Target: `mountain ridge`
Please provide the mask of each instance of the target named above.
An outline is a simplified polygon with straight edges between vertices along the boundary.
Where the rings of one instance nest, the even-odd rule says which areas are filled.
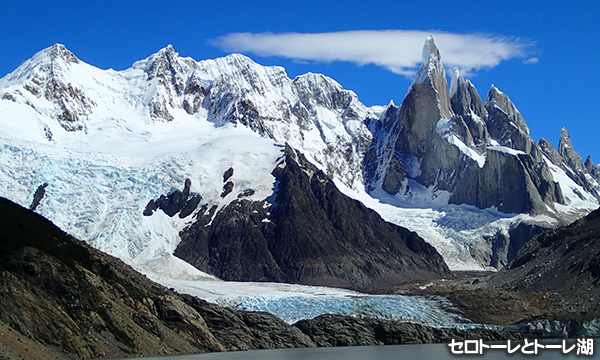
[[[555,180],[538,144],[530,138],[528,126],[519,112],[507,96],[492,85],[484,103],[471,83],[464,80],[457,69],[453,71],[452,82],[449,90],[439,52],[432,38],[428,38],[424,47],[423,63],[402,105],[394,110],[390,107],[385,114],[383,130],[390,135],[376,136],[371,151],[379,154],[367,158],[377,163],[367,165],[375,182],[367,185],[371,190],[379,185],[392,195],[408,190],[406,180],[411,178],[424,186],[450,192],[449,202],[455,204],[467,204],[482,208],[493,206],[506,213],[557,214],[554,204],[566,204],[559,184]],[[565,150],[561,155],[566,159],[576,157]],[[585,186],[585,182],[578,180],[579,185]],[[577,167],[583,169],[582,161]],[[596,192],[591,193],[597,199]]]

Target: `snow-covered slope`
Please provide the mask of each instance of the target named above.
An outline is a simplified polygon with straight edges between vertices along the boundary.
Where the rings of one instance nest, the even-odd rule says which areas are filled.
[[[179,241],[178,232],[195,217],[170,218],[158,211],[148,218],[141,215],[149,201],[183,187],[184,180],[191,179],[191,192],[202,197],[202,203],[224,207],[246,189],[254,190],[251,200],[263,200],[272,195],[276,185],[272,172],[281,154],[281,145],[287,142],[335,180],[341,190],[377,211],[387,220],[414,230],[437,248],[452,269],[482,269],[491,255],[491,237],[510,230],[513,223],[527,219],[556,225],[561,219],[545,215],[505,214],[492,207],[485,209],[457,204],[449,205],[450,190],[418,182],[423,160],[417,156],[404,158],[407,171],[417,175],[398,181],[403,190],[393,196],[382,190],[382,182],[372,181],[365,164],[375,138],[389,139],[388,118],[396,106],[366,108],[355,95],[324,75],[308,74],[290,80],[281,67],[263,67],[244,56],[235,54],[220,59],[200,61],[180,57],[170,45],[124,71],[101,70],[83,62],[61,45],[57,44],[40,52],[0,81],[0,195],[28,207],[38,186],[48,183],[45,196],[36,210],[70,233],[158,278],[165,279],[192,279],[211,278],[171,255]],[[490,152],[517,156],[519,151],[481,135],[469,138],[452,132],[454,128],[436,121],[431,130],[445,139],[448,147],[480,167]],[[598,206],[598,202],[561,163],[557,166],[547,154],[554,182],[559,182],[566,201],[555,209],[562,213],[584,213]],[[237,190],[223,198],[223,173],[232,166]],[[394,167],[391,162],[377,168],[384,174]],[[395,150],[384,146],[382,154],[389,158]],[[424,82],[433,73],[425,71],[419,79]],[[375,184],[368,194],[364,185]]]

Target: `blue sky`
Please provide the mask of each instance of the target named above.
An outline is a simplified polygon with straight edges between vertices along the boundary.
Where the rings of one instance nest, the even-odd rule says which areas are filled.
[[[291,78],[307,72],[318,72],[332,77],[348,89],[353,90],[366,105],[385,105],[391,100],[400,105],[410,84],[410,68],[390,63],[390,59],[413,48],[404,32],[395,40],[381,38],[382,30],[413,30],[434,33],[445,64],[452,61],[467,68],[468,76],[484,99],[492,83],[508,95],[523,115],[535,140],[544,137],[556,147],[562,126],[568,129],[576,149],[584,159],[590,154],[597,165],[600,161],[600,146],[596,144],[600,131],[600,121],[597,109],[600,99],[598,88],[600,48],[600,3],[593,1],[570,2],[560,1],[504,1],[500,2],[400,1],[259,1],[148,1],[70,1],[52,2],[44,1],[4,2],[0,18],[0,48],[0,76],[6,75],[38,51],[58,42],[64,44],[82,60],[100,68],[122,70],[171,43],[181,55],[199,60],[223,56],[232,51],[242,52],[262,65],[283,65]],[[284,54],[266,51],[264,38],[256,40],[256,35],[274,34],[266,40],[275,44],[275,49],[284,49],[292,42],[281,34],[295,33],[302,35],[294,48]],[[305,34],[324,34],[321,51],[328,49],[327,41],[332,41],[329,54],[315,53],[315,40]],[[510,48],[504,58],[484,46],[503,43]],[[253,39],[231,46],[232,41],[240,32]],[[346,33],[349,31],[369,31],[366,41],[351,36],[365,33]],[[494,66],[484,61],[490,53],[498,63]],[[337,33],[343,37],[327,40],[329,33]],[[471,45],[456,45],[461,38]],[[437,34],[447,34],[449,41]]]

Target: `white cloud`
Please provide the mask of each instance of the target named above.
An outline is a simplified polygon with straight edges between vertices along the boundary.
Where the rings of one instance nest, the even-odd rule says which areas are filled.
[[[537,57],[533,57],[525,60],[523,60],[523,64],[536,64],[540,61],[539,60]]]
[[[228,52],[252,53],[259,56],[275,56],[305,61],[329,62],[338,61],[352,62],[358,65],[374,64],[386,68],[395,73],[412,77],[422,62],[422,49],[427,36],[433,35],[445,65],[449,67],[458,66],[463,74],[469,74],[480,69],[487,69],[495,67],[501,62],[512,58],[525,56],[527,48],[532,47],[531,43],[518,39],[493,35],[477,34],[457,34],[438,31],[392,30],[366,30],[323,33],[232,33],[219,37],[210,43]]]

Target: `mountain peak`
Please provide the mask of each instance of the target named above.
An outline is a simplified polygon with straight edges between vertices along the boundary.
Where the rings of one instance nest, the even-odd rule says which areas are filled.
[[[175,50],[170,44],[165,47],[159,50],[151,55],[145,59],[137,61],[133,64],[132,68],[137,69],[141,69],[147,73],[148,73],[150,79],[155,77],[160,69],[166,67],[164,66],[170,67],[169,64],[175,63],[179,58],[179,54]]]
[[[574,148],[569,134],[566,128],[564,126],[561,130],[561,135],[559,141],[559,147],[558,152],[569,165],[571,167],[576,171],[583,172],[586,168],[581,157],[579,153],[576,152]]]
[[[560,132],[559,147],[558,151],[563,156],[569,153],[573,148],[570,136],[566,128],[567,127],[563,127]]]
[[[157,52],[158,55],[165,56],[178,56],[178,54],[175,50],[173,46],[174,45],[168,44],[167,46],[161,49]]]
[[[460,125],[455,130],[462,134],[462,139],[467,146],[473,145],[481,150],[489,143],[489,134],[484,122],[487,117],[487,112],[483,103],[475,87],[470,81],[463,78],[460,74],[459,68],[455,67],[452,72],[450,91],[450,99],[452,110],[456,116],[463,120],[456,123],[460,124],[464,124],[463,130],[459,130]]]
[[[488,97],[494,97],[494,98],[498,96],[504,95],[504,93],[497,88],[494,84],[492,84],[488,93]]]
[[[425,46],[424,44],[422,55],[423,63],[426,64],[432,62],[439,62],[441,59],[440,55],[439,50],[436,45],[433,35],[431,35],[426,38]]]
[[[10,85],[21,85],[29,79],[35,76],[40,72],[54,76],[58,74],[63,70],[67,70],[71,64],[78,64],[82,62],[70,51],[63,45],[57,43],[36,53],[34,56],[27,60],[16,69],[5,77],[1,79],[0,83],[4,88]]]
[[[564,139],[569,139],[570,142],[570,137],[568,133],[568,129],[567,131],[566,127],[562,127],[561,130],[561,139],[566,138]]]
[[[422,54],[423,63],[417,73],[414,83],[420,83],[424,82],[426,78],[430,78],[432,82],[437,82],[436,80],[443,77],[445,83],[445,71],[441,59],[440,53],[435,43],[434,37],[432,35],[426,38]]]
[[[570,136],[565,126],[561,130],[560,134],[559,145],[559,152],[562,156],[568,152],[568,149],[572,149],[572,144]]]
[[[80,62],[78,58],[62,44],[57,43],[48,48],[48,55],[51,60],[54,61],[61,59],[68,63],[72,63],[77,64]]]
[[[588,155],[584,163],[585,167],[588,172],[588,173],[592,173],[594,166],[595,168],[594,163],[591,156]]]
[[[508,96],[492,84],[485,101],[485,107],[489,113],[494,111],[494,109],[498,109],[504,115],[499,118],[497,116],[495,121],[499,121],[502,118],[509,123],[502,125],[508,127],[512,126],[515,127],[526,135],[528,136],[530,133],[528,126],[520,113]],[[502,137],[499,133],[493,136]]]

